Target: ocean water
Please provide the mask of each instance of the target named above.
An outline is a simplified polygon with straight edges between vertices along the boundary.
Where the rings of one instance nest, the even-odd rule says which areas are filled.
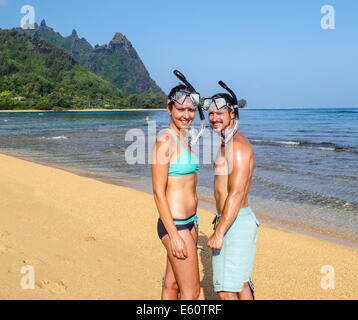
[[[240,132],[249,139],[255,152],[256,166],[249,201],[253,209],[272,220],[290,223],[301,227],[335,234],[347,238],[358,240],[358,109],[350,108],[338,108],[336,109],[246,109],[240,111]],[[155,135],[169,124],[169,118],[165,110],[155,111],[128,111],[72,112],[0,113],[0,152],[19,153],[49,164],[78,168],[92,172],[92,176],[117,184],[129,183],[140,188],[150,191],[151,181],[150,165],[148,160]],[[126,160],[126,150],[134,143],[127,138],[130,132],[136,134],[143,132],[141,143],[145,146],[144,163],[128,164]],[[213,176],[211,163],[202,164],[198,177],[198,194],[204,197],[213,199]],[[145,120],[146,116],[156,123],[155,133],[148,128],[148,124]],[[203,152],[202,144],[197,151]],[[213,147],[212,156],[214,158],[215,151]]]

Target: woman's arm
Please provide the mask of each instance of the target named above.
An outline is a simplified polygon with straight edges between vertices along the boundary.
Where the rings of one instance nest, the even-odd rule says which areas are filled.
[[[168,179],[168,171],[170,159],[170,138],[165,135],[159,136],[153,149],[151,171],[152,169],[152,185],[154,197],[159,214],[166,230],[167,230],[171,243],[172,252],[174,256],[180,259],[185,259],[187,256],[187,250],[184,242],[180,236],[174,223],[169,205],[166,196],[166,191]]]

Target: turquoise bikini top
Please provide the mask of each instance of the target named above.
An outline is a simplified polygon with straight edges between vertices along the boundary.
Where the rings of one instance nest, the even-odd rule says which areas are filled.
[[[199,162],[198,158],[194,155],[193,155],[184,148],[175,134],[168,128],[168,131],[175,137],[178,142],[180,146],[180,155],[177,160],[169,165],[168,176],[176,177],[179,176],[187,176],[196,173],[199,169]]]

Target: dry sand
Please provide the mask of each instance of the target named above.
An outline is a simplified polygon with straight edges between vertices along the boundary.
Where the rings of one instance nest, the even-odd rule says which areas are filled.
[[[109,184],[62,170],[0,154],[0,299],[160,299],[162,277],[165,269],[165,250],[156,234],[156,223],[158,216],[152,196],[142,192]],[[301,234],[272,228],[263,224],[260,227],[255,261],[252,277],[255,284],[257,299],[358,299],[358,250],[350,247]],[[215,213],[205,210],[198,210],[200,233],[198,247],[202,291],[200,299],[217,299],[212,287],[211,252],[205,245],[211,231],[211,222]],[[27,275],[20,273],[21,267],[31,265],[35,273],[35,289],[25,289],[21,288],[21,278]],[[321,271],[326,264],[334,268],[334,289],[323,289],[321,283],[325,276]]]

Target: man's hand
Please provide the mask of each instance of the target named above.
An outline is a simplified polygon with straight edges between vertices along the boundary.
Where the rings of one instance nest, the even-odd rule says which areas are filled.
[[[223,245],[224,240],[224,236],[219,234],[216,232],[214,232],[207,242],[206,246],[207,245],[210,248],[214,250],[221,250],[221,249]]]

